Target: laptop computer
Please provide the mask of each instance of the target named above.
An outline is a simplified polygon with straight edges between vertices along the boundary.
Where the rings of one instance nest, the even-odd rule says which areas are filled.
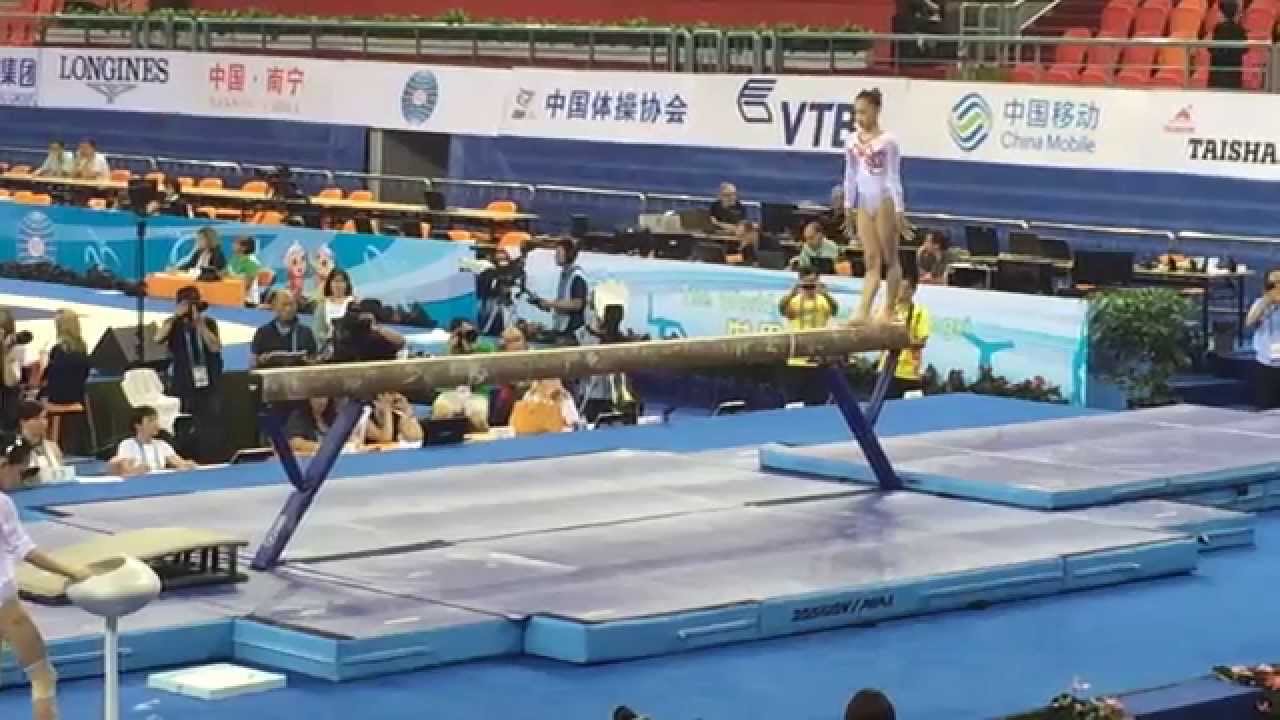
[[[427,420],[424,424],[424,430],[423,447],[456,444],[462,443],[465,439],[466,434],[470,428],[470,421],[465,416],[453,417]]]

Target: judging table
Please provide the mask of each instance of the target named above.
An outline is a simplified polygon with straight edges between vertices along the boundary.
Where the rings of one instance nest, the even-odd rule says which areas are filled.
[[[212,282],[198,281],[186,274],[172,273],[152,273],[146,277],[146,293],[149,297],[174,299],[178,291],[185,286],[194,286],[199,290],[202,300],[212,305],[235,307],[243,307],[247,290],[242,279],[232,277]]]
[[[24,174],[5,173],[0,176],[0,182],[10,185],[20,185],[30,188],[39,188],[54,189],[58,188],[102,190],[113,191],[127,191],[128,183],[124,181],[83,179],[64,177],[39,176]]]

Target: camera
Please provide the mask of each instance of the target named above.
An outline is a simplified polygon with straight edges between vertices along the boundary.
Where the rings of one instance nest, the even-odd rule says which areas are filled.
[[[24,330],[16,332],[13,338],[13,345],[18,346],[26,345],[32,342],[33,338],[33,333]]]
[[[335,362],[361,362],[394,359],[398,347],[388,354],[385,343],[381,342],[373,330],[375,318],[383,318],[386,312],[381,302],[373,297],[349,303],[345,314],[334,325],[332,355],[330,359]]]

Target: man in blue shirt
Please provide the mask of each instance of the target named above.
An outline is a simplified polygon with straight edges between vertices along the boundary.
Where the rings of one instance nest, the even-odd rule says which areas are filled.
[[[1257,362],[1254,386],[1255,404],[1262,410],[1280,407],[1280,311],[1280,269],[1273,269],[1267,273],[1264,294],[1254,302],[1246,317],[1245,326],[1253,330],[1253,345]]]

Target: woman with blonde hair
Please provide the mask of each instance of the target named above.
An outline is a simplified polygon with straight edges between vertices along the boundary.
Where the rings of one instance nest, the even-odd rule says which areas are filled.
[[[70,405],[82,403],[84,398],[84,389],[90,370],[87,345],[83,337],[79,315],[73,310],[63,307],[55,315],[56,342],[49,352],[41,395],[50,405]]]

